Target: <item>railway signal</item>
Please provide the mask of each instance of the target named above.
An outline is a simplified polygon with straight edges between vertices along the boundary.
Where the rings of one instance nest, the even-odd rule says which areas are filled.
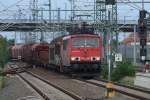
[[[144,19],[139,19],[138,22],[138,30],[140,38],[145,38],[147,34],[146,31],[147,31],[147,27],[146,20]]]
[[[115,5],[116,1],[117,0],[106,0],[105,3],[107,5]]]
[[[143,10],[142,9],[139,13],[140,17],[140,19],[146,18],[146,15],[147,11]]]
[[[147,52],[146,48],[141,48],[140,51],[141,60],[144,61],[146,60],[146,56]]]
[[[142,38],[141,40],[140,38],[140,44],[142,47],[146,46],[146,44],[147,40]]]
[[[147,23],[145,17],[146,19],[146,15],[147,11],[143,10],[141,10],[140,12],[139,10],[139,15],[138,26],[138,30],[140,41],[140,47],[141,45],[140,53],[140,57],[142,62],[145,62],[147,53],[146,47],[147,37]]]

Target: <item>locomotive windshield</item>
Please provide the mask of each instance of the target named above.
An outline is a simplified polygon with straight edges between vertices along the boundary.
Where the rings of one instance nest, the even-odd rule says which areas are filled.
[[[72,47],[76,48],[85,47],[90,47],[97,48],[98,46],[98,38],[74,38],[72,41]]]

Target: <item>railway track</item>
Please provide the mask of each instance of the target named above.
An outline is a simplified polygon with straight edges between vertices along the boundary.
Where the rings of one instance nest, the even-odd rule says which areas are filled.
[[[113,89],[118,92],[132,97],[142,100],[150,100],[150,91],[141,89],[139,88],[132,87],[128,86],[115,83],[114,82]],[[95,79],[88,80],[84,80],[78,79],[81,81],[89,83],[100,87],[105,87],[105,84],[109,82],[108,81],[102,80],[93,80]]]
[[[101,88],[99,87],[103,87],[104,90],[102,90],[103,92],[105,89],[105,84],[104,86],[100,85],[97,85],[84,80],[74,78],[73,80],[72,78],[72,80],[80,82],[83,82],[84,84],[88,84]],[[103,97],[102,97],[98,99],[94,99],[92,98],[86,97],[83,99],[82,99],[83,97],[84,96],[80,96],[81,98],[81,100],[105,100],[106,99],[103,94]],[[31,72],[28,72],[38,77],[41,75],[37,75]],[[50,82],[48,80],[45,82]],[[130,99],[124,99],[126,100],[130,100]],[[119,99],[114,99],[117,100],[121,100]],[[132,99],[131,100],[135,100],[136,99]],[[133,97],[132,95],[131,98]],[[119,93],[121,93],[120,91]],[[76,92],[75,94],[77,94]],[[124,94],[123,92],[122,94]],[[77,98],[76,100],[78,100]],[[123,98],[122,100],[124,100]],[[44,80],[45,80],[45,79],[44,78]],[[82,89],[81,90],[82,92]],[[88,92],[88,91],[87,90],[87,92]],[[117,90],[117,92],[118,92],[118,91]],[[105,93],[106,92],[104,92],[104,93]],[[126,95],[127,95],[127,94],[126,93]],[[109,99],[108,98],[108,100],[109,100]]]
[[[118,83],[114,82],[113,83],[113,84],[127,88],[139,91],[150,94],[150,90],[145,88],[146,89],[142,88],[136,87],[131,86]],[[106,80],[101,79],[97,79],[95,80],[100,81],[107,82],[108,84],[108,81]]]
[[[150,100],[150,91],[148,90],[146,90],[139,88],[128,86],[116,83],[114,83],[113,87],[114,85],[113,89],[118,92],[125,95],[130,96],[137,99],[144,100]],[[108,83],[108,81],[102,80],[93,80],[95,79],[90,80],[78,79],[74,79],[76,80],[88,83],[96,86],[105,88],[106,83]]]
[[[9,63],[11,62],[9,62],[8,66],[5,68],[4,69],[1,73],[0,71],[0,75],[4,75],[4,76],[8,74],[14,74],[23,72],[27,69],[31,67],[30,66],[25,64],[22,64],[21,68],[20,65],[19,67],[17,62]]]
[[[133,87],[126,86],[115,83],[114,82],[114,86],[113,89],[118,92],[125,95],[138,99],[143,100],[150,100],[150,91],[137,88]],[[73,98],[73,99],[78,100],[89,100],[84,98],[80,95],[76,95],[78,94],[71,91],[66,90],[68,89],[63,88],[60,86],[50,82],[48,79],[44,78],[41,76],[34,73],[28,71],[27,74],[29,74],[34,77],[37,78],[42,81],[59,90]],[[88,80],[78,79],[73,79],[76,80],[89,84],[99,87],[101,87],[105,88],[105,84],[108,82],[104,80],[98,80],[92,79]],[[40,94],[42,95],[45,100],[49,100],[47,96],[46,98],[46,95],[45,95],[37,89],[35,88],[37,87],[31,86]],[[23,79],[26,81],[29,81],[27,80]],[[97,100],[101,100],[103,99],[99,99]],[[27,83],[31,84],[28,82],[27,82]]]
[[[74,99],[77,100],[83,100],[83,98],[79,96],[78,96],[75,94],[67,90],[63,89],[63,88],[49,82],[48,80],[44,79],[41,77],[28,71],[25,72],[33,76],[34,77],[35,77],[44,82],[57,89],[68,95]],[[51,99],[47,99],[45,100],[49,100]]]
[[[39,90],[41,89],[39,89],[30,82],[25,78],[21,75],[19,73],[18,76],[22,79],[30,86],[39,94],[40,94],[41,97],[43,97],[43,100],[49,100],[51,99],[47,96],[41,91]]]
[[[12,64],[9,68],[9,70],[10,68],[9,73],[8,72],[6,73],[5,71],[5,74],[15,74],[23,80],[38,93],[43,99],[44,100],[51,100],[55,99],[53,100],[57,99],[56,100],[61,98],[61,99],[64,100],[83,100],[82,98],[72,93],[71,92],[64,89],[58,86],[53,84],[46,80],[34,74],[29,72],[24,69],[24,67],[21,67],[20,69],[18,65]],[[48,90],[52,90],[60,94],[57,95],[63,94],[63,96],[62,97],[65,95],[66,95],[64,99],[63,99],[62,98],[61,97],[56,98],[53,98],[54,93],[53,95],[51,95],[52,93],[50,92],[53,92]],[[20,71],[17,71],[21,69],[22,70],[22,68],[25,70],[22,71],[21,72],[23,73],[20,73]],[[12,70],[13,72],[13,73],[11,72]]]

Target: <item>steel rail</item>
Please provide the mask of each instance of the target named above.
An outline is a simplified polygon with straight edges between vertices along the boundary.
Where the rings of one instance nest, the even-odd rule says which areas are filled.
[[[41,95],[39,96],[42,96],[44,100],[49,100],[51,99],[47,96],[39,89],[26,79],[21,75],[20,74],[16,74],[28,84],[39,94]]]
[[[114,83],[114,85],[113,89],[118,92],[122,94],[128,95],[128,96],[136,98],[142,100],[150,100],[150,98],[147,98],[143,96],[137,95],[139,94],[131,93],[127,92],[120,89],[115,88],[115,85],[118,86],[129,89],[133,89],[132,90],[140,92],[149,94],[149,92],[145,90],[135,88],[131,87],[133,88],[123,85],[121,85]],[[77,79],[80,81],[86,82],[93,85],[100,87],[104,87],[105,89],[105,85],[100,83],[101,82],[106,83],[109,81],[100,80],[95,80],[100,82],[99,83],[88,81],[89,80]]]
[[[135,90],[139,91],[150,94],[150,90],[140,88],[131,86],[118,83],[114,82],[111,82],[115,85],[122,86],[123,87]],[[108,82],[107,80],[97,79],[95,79],[99,81]]]
[[[71,92],[60,87],[51,83],[47,80],[46,80],[39,76],[31,72],[27,71],[26,72],[34,77],[35,77],[46,83],[59,90],[73,98],[73,99],[78,100],[83,100],[83,98]]]
[[[120,89],[115,88],[115,86],[119,86],[124,88],[132,90],[143,93],[150,94],[150,91],[149,90],[145,90],[140,88],[134,87],[129,86],[117,83],[112,83],[114,84],[114,88],[113,89],[118,92],[132,97],[143,100],[150,100],[150,98],[149,98],[142,96],[139,95],[134,93],[129,93],[128,91],[124,91]],[[61,91],[68,95],[76,100],[83,100],[83,98],[79,96],[74,94],[74,93],[68,91],[58,86],[51,83],[47,80],[43,79],[43,78],[31,72],[27,71],[26,72],[34,77],[35,77],[48,84]],[[107,83],[109,82],[106,80],[99,79],[95,79],[95,81],[99,81],[99,83],[86,80],[80,79],[75,79],[77,80],[85,82],[99,87],[104,87],[105,89],[105,84],[103,84],[100,82]],[[37,88],[32,86],[34,88],[39,92],[40,91],[36,89]],[[40,93],[40,94],[44,95],[41,93]],[[45,95],[44,98],[46,98]],[[25,78],[24,80],[26,81]],[[29,81],[28,83],[30,84]],[[47,98],[46,100],[48,100]]]

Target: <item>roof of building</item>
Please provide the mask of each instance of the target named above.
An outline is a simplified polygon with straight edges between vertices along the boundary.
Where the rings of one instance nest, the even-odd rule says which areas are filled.
[[[134,42],[134,33],[130,33],[132,34],[128,34],[130,35],[124,39],[123,42],[125,44],[130,44]],[[135,34],[135,38],[136,42],[140,42],[138,34]],[[147,38],[147,42],[150,42],[150,35],[148,35]]]

